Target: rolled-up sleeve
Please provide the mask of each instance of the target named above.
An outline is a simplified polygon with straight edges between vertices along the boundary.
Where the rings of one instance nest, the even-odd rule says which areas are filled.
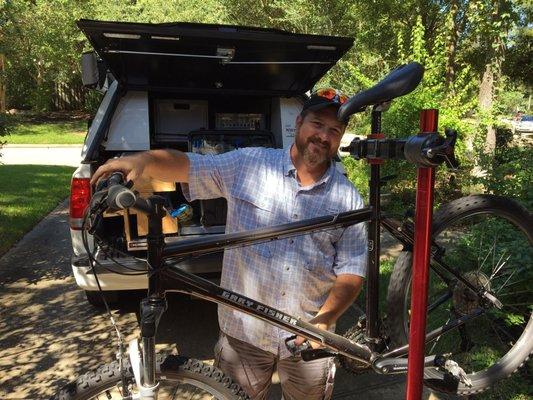
[[[367,243],[368,239],[366,222],[362,222],[344,229],[342,234],[336,244],[336,254],[334,266],[334,271],[337,276],[343,274],[352,274],[365,277],[367,268]],[[365,207],[362,200],[359,195],[355,200],[353,209],[359,209]]]
[[[181,183],[183,193],[187,201],[203,199],[210,199],[223,197],[227,197],[232,184],[242,155],[240,150],[237,150],[217,155],[203,155],[192,153],[187,153],[190,164],[189,170],[188,183]]]

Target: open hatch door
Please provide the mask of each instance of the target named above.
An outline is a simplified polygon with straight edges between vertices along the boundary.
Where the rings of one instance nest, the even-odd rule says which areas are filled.
[[[352,38],[314,35],[294,34],[279,30],[258,28],[190,23],[171,23],[155,24],[94,21],[82,19],[77,22],[78,26],[85,34],[96,51],[122,86],[135,90],[146,90],[184,92],[293,96],[305,93],[346,53],[353,43]]]

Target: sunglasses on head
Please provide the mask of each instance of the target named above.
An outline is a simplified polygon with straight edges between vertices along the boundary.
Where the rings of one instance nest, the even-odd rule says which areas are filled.
[[[340,104],[342,105],[343,104],[348,100],[348,96],[345,95],[336,89],[332,88],[322,88],[324,89],[319,89],[314,92],[313,94],[315,95]]]

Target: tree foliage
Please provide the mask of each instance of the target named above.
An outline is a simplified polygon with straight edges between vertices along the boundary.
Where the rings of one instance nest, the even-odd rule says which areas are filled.
[[[435,107],[440,109],[440,125],[455,128],[461,133],[457,151],[464,166],[464,173],[457,173],[444,196],[452,195],[457,187],[468,188],[470,174],[485,148],[478,144],[487,141],[487,133],[496,123],[497,114],[525,104],[524,95],[531,90],[531,27],[529,23],[533,7],[530,0],[407,0],[400,2],[389,0],[267,0],[206,0],[199,2],[188,0],[52,0],[0,0],[0,53],[6,56],[5,80],[9,107],[44,110],[50,107],[50,98],[56,83],[80,82],[79,57],[82,52],[91,48],[74,23],[79,18],[157,23],[179,21],[232,24],[284,29],[293,32],[354,37],[354,46],[318,85],[337,87],[350,95],[371,86],[398,64],[414,60],[421,62],[426,68],[424,80],[416,92],[395,101],[384,117],[383,128],[389,136],[405,136],[418,131],[418,113],[421,108]],[[350,129],[359,134],[367,134],[369,130],[369,112],[353,116]],[[404,179],[393,189],[401,197],[408,180]],[[412,177],[412,168],[403,167],[402,177]],[[361,172],[364,168],[350,164],[349,169]]]

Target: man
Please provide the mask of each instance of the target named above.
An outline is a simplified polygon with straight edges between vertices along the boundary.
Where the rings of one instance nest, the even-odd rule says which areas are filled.
[[[347,98],[334,89],[323,89],[312,94],[296,121],[295,142],[290,149],[246,148],[214,156],[183,153],[171,150],[155,150],[110,161],[96,171],[92,183],[116,170],[124,172],[130,181],[142,176],[161,180],[181,182],[184,194],[189,200],[225,197],[228,201],[226,232],[242,231],[361,208],[364,203],[353,185],[337,169],[332,159],[337,152],[347,123],[337,120],[337,110]],[[339,317],[356,298],[362,286],[366,265],[366,232],[363,224],[326,231],[225,251],[221,281],[222,286],[297,317],[310,321],[323,329],[333,330]],[[254,399],[265,399],[274,371],[278,371],[284,400],[327,399],[331,396],[334,373],[333,359],[322,359],[306,362],[291,355],[284,345],[288,332],[244,313],[220,305],[219,310],[220,338],[215,348],[215,363],[236,381]],[[298,337],[296,343],[301,344],[305,339]]]

